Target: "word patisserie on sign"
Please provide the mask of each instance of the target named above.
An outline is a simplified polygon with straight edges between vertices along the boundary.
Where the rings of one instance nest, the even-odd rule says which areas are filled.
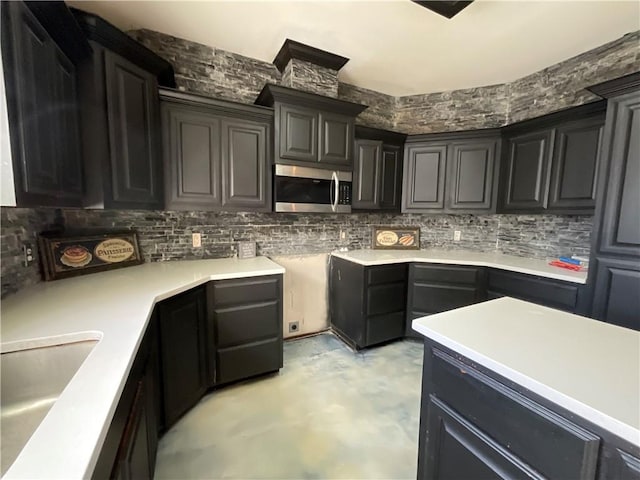
[[[65,236],[61,235],[40,235],[39,240],[40,252],[45,280],[52,280],[144,263],[140,253],[136,232],[130,231],[120,232],[107,232],[99,234]]]
[[[373,249],[403,249],[416,250],[420,248],[420,227],[386,227],[378,226],[373,228]]]

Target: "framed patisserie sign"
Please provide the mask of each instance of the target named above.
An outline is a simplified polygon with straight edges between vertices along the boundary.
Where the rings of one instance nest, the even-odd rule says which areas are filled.
[[[40,254],[42,258],[43,269],[45,280],[53,280],[140,264],[144,261],[140,253],[137,235],[134,231],[100,233],[98,234],[70,236],[57,236],[39,235]]]
[[[387,227],[377,226],[373,228],[373,249],[389,249],[418,250],[420,247],[420,227]]]

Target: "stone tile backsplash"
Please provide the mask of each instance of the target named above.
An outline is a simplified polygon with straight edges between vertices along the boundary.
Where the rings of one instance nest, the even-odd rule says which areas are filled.
[[[438,215],[357,213],[348,215],[305,214],[187,212],[166,211],[129,211],[66,209],[59,211],[67,228],[88,230],[105,229],[133,229],[138,232],[141,249],[146,262],[229,257],[235,255],[236,242],[246,240],[257,242],[258,253],[262,255],[276,255],[326,253],[340,247],[352,249],[371,248],[371,228],[376,225],[419,225],[421,229],[421,248],[467,249],[481,251],[492,251],[537,258],[545,258],[568,253],[589,255],[589,234],[591,230],[591,216],[525,215]],[[56,218],[56,209],[27,209],[4,207],[0,209],[1,254],[0,261],[3,297],[24,287],[40,281],[39,262],[28,268],[22,265],[22,242],[27,241],[36,246],[35,234],[49,228]],[[202,234],[202,248],[191,248],[191,234],[197,232]],[[456,229],[462,232],[461,242],[453,242],[453,233]],[[341,230],[346,231],[346,241],[339,240]]]

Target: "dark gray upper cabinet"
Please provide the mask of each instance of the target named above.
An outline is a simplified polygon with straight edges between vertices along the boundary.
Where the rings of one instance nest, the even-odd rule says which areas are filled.
[[[370,127],[356,126],[355,130],[356,138],[354,145],[354,154],[353,199],[352,205],[354,209],[400,211],[402,180],[402,168],[401,151],[406,135]]]
[[[403,176],[402,211],[421,213],[488,213],[495,211],[495,188],[497,168],[496,164],[500,147],[497,130],[463,132],[451,134],[435,134],[410,137],[405,149]]]
[[[381,180],[380,193],[380,205],[381,209],[388,210],[399,211],[401,203],[402,173],[402,147],[395,145],[385,145],[382,146],[381,172],[380,176]]]
[[[407,213],[414,212],[436,211],[444,209],[444,192],[447,144],[439,143],[424,145],[410,145],[405,150],[402,211]]]
[[[353,164],[354,118],[367,107],[362,105],[276,85],[266,84],[255,103],[275,108],[275,164],[310,166],[326,169],[352,170]]]
[[[270,166],[267,151],[268,140],[267,136],[270,132],[270,125],[262,123],[256,123],[244,120],[223,120],[222,125],[222,206],[224,210],[229,208],[266,211],[270,210],[270,176],[267,171]]]
[[[552,130],[530,133],[506,139],[507,156],[504,168],[505,174],[505,188],[504,211],[532,208],[537,209],[542,209],[546,207],[549,181],[549,169],[551,158],[553,135]]]
[[[220,119],[216,116],[196,111],[187,107],[172,105],[163,102],[161,106],[162,114],[166,204],[168,209],[206,209],[212,206],[220,206],[222,201],[221,186],[221,158]]]
[[[454,210],[472,210],[489,211],[494,204],[493,197],[494,173],[496,150],[498,142],[495,138],[482,141],[454,142],[449,148],[447,189],[447,208]]]
[[[162,167],[160,149],[158,88],[155,76],[115,53],[105,49],[104,53],[106,86],[106,100],[108,119],[108,134],[110,146],[110,158],[111,180],[110,202],[113,206],[149,208],[163,208],[162,179]]]
[[[319,117],[319,153],[318,162],[324,163],[345,167],[345,169],[350,169],[352,165],[352,152],[354,121],[353,117],[324,112],[320,112]]]
[[[593,209],[595,205],[595,199],[599,153],[599,146],[601,142],[604,119],[599,116],[597,117],[568,123],[557,128],[552,166],[550,192],[548,204],[549,209],[559,208],[576,209]]]
[[[354,187],[352,204],[352,208],[357,209],[376,209],[380,208],[380,188],[379,188],[381,173],[382,141],[370,140],[356,140],[355,145],[355,156],[353,181]]]
[[[497,211],[508,213],[541,213],[548,212],[572,214],[591,214],[594,210],[599,157],[604,119],[605,102],[599,101],[503,127],[503,157],[500,178],[500,200]]]
[[[602,144],[601,161],[598,176],[598,195],[592,242],[589,282],[593,290],[592,314],[595,318],[626,327],[640,330],[640,218],[639,210],[640,202],[640,74],[637,73],[590,88],[595,93],[608,98],[606,119]]]
[[[81,206],[84,187],[84,179],[80,147],[80,124],[78,112],[78,97],[75,65],[90,53],[89,45],[65,5],[52,2],[28,6],[22,2],[7,2],[2,5],[2,47],[16,198],[17,206]],[[66,30],[62,39],[58,33],[61,28]]]
[[[317,158],[318,138],[318,113],[311,109],[303,108],[287,105],[279,105],[279,112],[280,121],[279,126],[279,154],[282,159],[296,160],[306,162],[315,162]]]
[[[161,101],[166,203],[168,209],[189,210],[271,211],[271,167],[272,145],[270,139],[273,116],[271,109],[227,102],[165,89],[161,89]]]
[[[93,51],[92,56],[79,67],[83,149],[87,186],[84,206],[95,208],[163,209],[164,202],[158,90],[158,84],[174,85],[173,72],[170,64],[101,18],[73,8],[75,17],[90,41]]]

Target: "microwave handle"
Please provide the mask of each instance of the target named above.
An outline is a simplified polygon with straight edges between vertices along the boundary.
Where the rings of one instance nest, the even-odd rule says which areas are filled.
[[[338,203],[339,199],[339,180],[336,171],[332,172],[332,179],[334,183],[334,189],[333,194],[332,209],[335,213]]]

